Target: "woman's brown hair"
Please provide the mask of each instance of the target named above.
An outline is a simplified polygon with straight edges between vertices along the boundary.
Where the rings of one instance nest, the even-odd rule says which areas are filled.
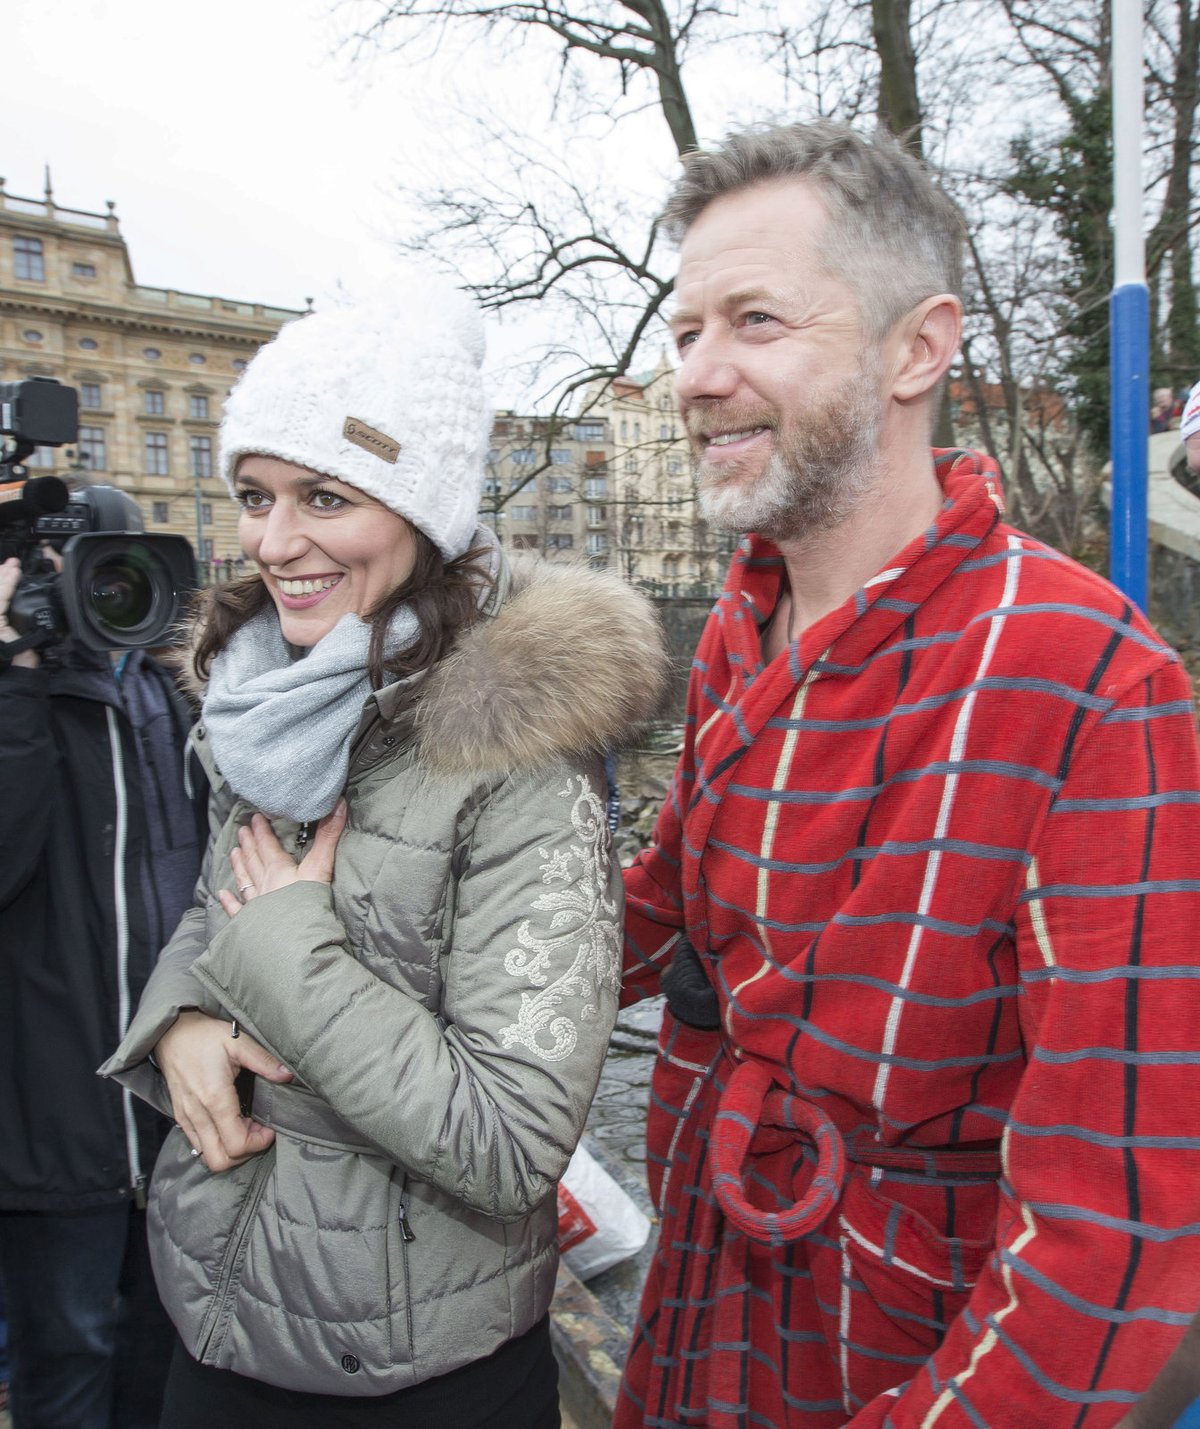
[[[452,561],[446,561],[432,539],[413,526],[416,552],[414,566],[406,579],[363,617],[371,628],[367,667],[372,688],[433,669],[463,631],[480,617],[483,592],[495,583],[487,571],[488,547],[474,547]],[[256,575],[198,592],[191,610],[199,635],[194,647],[193,666],[199,679],[207,680],[212,662],[241,626],[272,603],[262,578]],[[418,620],[418,633],[411,643],[388,658],[385,653],[389,623],[399,607],[407,602]]]

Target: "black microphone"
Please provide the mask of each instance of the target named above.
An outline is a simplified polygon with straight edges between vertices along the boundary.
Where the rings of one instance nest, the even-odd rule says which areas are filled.
[[[58,477],[47,476],[30,479],[22,482],[0,484],[0,526],[35,522],[40,516],[57,513],[65,510],[69,502],[68,486]]]

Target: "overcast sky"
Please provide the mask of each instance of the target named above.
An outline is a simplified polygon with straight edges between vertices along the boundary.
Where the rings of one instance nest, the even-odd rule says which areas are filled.
[[[8,0],[4,6],[6,75],[0,90],[0,169],[11,195],[41,197],[46,163],[50,165],[55,200],[62,206],[100,212],[113,199],[139,283],[296,308],[385,271],[392,257],[388,239],[415,219],[397,196],[398,185],[446,141],[446,94],[490,57],[477,49],[472,61],[430,60],[418,64],[386,54],[353,61],[345,43],[356,14],[353,3],[337,8],[332,0],[205,0],[190,6],[174,0]],[[489,323],[494,387],[508,354],[537,343],[536,326]],[[540,83],[547,72],[547,56],[527,53],[494,66],[514,90]],[[496,391],[499,402],[513,401],[513,393]]]

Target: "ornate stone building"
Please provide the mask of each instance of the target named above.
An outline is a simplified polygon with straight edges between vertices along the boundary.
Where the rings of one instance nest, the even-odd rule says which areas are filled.
[[[690,457],[674,397],[673,370],[664,351],[653,371],[616,379],[606,388],[593,389],[584,405],[590,419],[603,418],[612,432],[613,512],[615,563],[626,579],[675,589],[705,587],[721,580],[732,548],[731,541],[709,531],[699,516]]]
[[[48,177],[44,198],[32,201],[7,194],[0,179],[0,383],[41,375],[53,377],[79,390],[80,435],[76,447],[40,448],[30,462],[31,474],[55,473],[68,479],[83,471],[127,490],[141,505],[147,530],[187,535],[202,561],[220,564],[239,555],[235,509],[216,473],[216,433],[224,399],[244,364],[296,311],[137,284],[112,203],[104,215],[60,207],[54,200]]]

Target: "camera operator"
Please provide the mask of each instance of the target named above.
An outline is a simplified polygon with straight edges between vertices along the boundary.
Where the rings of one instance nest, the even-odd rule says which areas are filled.
[[[157,1425],[172,1332],[157,1299],[147,1253],[144,1188],[167,1124],[94,1070],[119,1042],[158,953],[189,903],[201,856],[203,787],[194,799],[185,787],[185,741],[192,718],[169,673],[142,649],[95,653],[71,636],[47,651],[21,650],[0,671],[0,1049],[0,1262],[10,1327],[13,1429],[136,1429]],[[7,613],[23,571],[17,559],[0,563],[0,644],[18,638]],[[126,496],[128,530],[142,530],[138,507]]]

